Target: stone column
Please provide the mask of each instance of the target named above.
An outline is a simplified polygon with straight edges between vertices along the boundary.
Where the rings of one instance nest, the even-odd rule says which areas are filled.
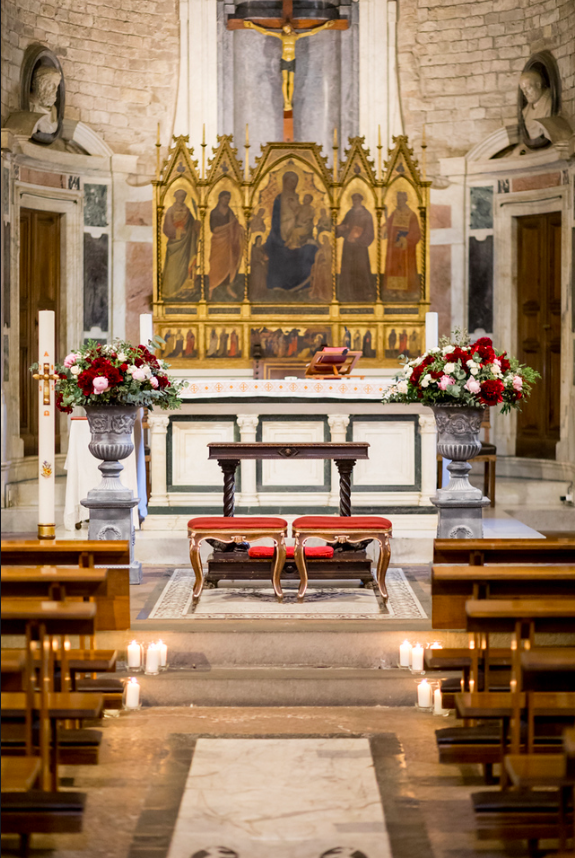
[[[148,420],[151,437],[150,442],[151,494],[148,507],[157,506],[168,506],[167,483],[167,432],[169,424],[169,416],[165,414],[159,414],[149,411]]]
[[[259,504],[259,498],[257,493],[256,474],[256,460],[251,460],[245,459],[241,461],[241,502],[242,506],[250,506]],[[237,414],[237,423],[240,430],[240,440],[244,443],[252,443],[256,441],[256,435],[259,419],[259,415],[250,413],[249,414]]]
[[[330,430],[330,437],[332,442],[337,443],[347,442],[347,430],[351,417],[347,414],[332,414],[328,416],[328,423]],[[331,466],[331,489],[329,499],[329,505],[336,507],[339,513],[340,498],[339,495],[339,474],[334,461],[332,459]]]
[[[421,440],[421,490],[420,505],[429,506],[431,495],[435,494],[437,482],[437,463],[436,424],[433,414],[429,413],[425,413],[418,416]]]

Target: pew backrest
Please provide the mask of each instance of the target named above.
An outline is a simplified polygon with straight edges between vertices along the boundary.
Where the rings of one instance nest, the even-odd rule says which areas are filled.
[[[434,564],[440,563],[470,565],[483,565],[489,563],[512,563],[516,564],[529,563],[546,564],[575,563],[575,539],[568,537],[551,539],[434,539]]]
[[[130,565],[129,544],[127,540],[1,540],[2,563],[8,565],[22,565],[29,566],[50,564],[54,566],[77,565],[84,567],[99,566]]]

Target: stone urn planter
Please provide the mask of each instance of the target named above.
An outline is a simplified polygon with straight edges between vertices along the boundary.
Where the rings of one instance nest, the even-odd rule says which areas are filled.
[[[116,539],[127,540],[130,545],[130,583],[141,583],[141,564],[133,559],[135,536],[131,510],[138,505],[140,499],[134,496],[132,490],[124,486],[119,478],[123,467],[120,460],[127,458],[134,449],[132,434],[138,410],[138,406],[108,404],[84,406],[91,433],[90,451],[95,458],[103,460],[98,469],[102,474],[102,480],[98,486],[88,492],[88,496],[81,501],[82,505],[90,510],[89,540],[111,540]]]
[[[479,434],[485,411],[485,408],[450,404],[432,406],[437,426],[437,451],[443,457],[452,461],[446,466],[450,474],[449,484],[442,489],[438,489],[431,501],[440,511],[438,533],[439,538],[483,538],[482,509],[489,504],[489,499],[484,497],[481,490],[473,487],[469,482],[468,475],[471,468],[469,460],[477,456],[481,449]]]

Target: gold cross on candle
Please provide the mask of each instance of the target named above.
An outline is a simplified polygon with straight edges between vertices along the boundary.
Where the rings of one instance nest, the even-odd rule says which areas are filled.
[[[55,373],[53,374],[50,373],[50,367],[49,363],[43,363],[43,374],[34,373],[32,377],[36,380],[43,381],[43,405],[50,405],[50,381],[54,380],[55,381],[59,379],[59,375]]]

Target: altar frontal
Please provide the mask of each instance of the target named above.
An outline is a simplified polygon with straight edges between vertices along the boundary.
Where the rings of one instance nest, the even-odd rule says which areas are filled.
[[[424,350],[424,315],[429,306],[429,184],[422,175],[405,136],[397,136],[384,164],[380,144],[375,165],[361,137],[351,137],[340,161],[340,149],[334,132],[332,170],[317,143],[291,142],[268,143],[249,167],[249,136],[246,131],[244,163],[240,162],[231,136],[221,136],[206,165],[206,142],[202,144],[200,168],[186,137],[176,137],[167,156],[158,166],[155,182],[154,326],[165,342],[160,354],[175,367],[249,368],[254,357],[307,361],[323,346],[344,346],[362,354],[364,366],[396,366],[399,354],[414,358]]]

